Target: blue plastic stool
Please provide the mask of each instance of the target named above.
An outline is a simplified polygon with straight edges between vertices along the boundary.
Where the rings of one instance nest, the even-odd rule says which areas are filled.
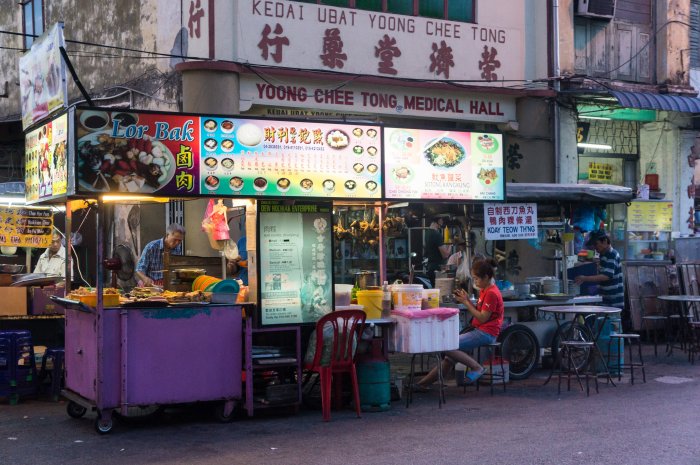
[[[42,365],[39,377],[40,383],[43,383],[47,376],[50,377],[50,393],[53,401],[58,401],[60,397],[60,393],[64,383],[64,371],[63,369],[65,354],[64,348],[47,348],[42,358]],[[52,369],[47,371],[47,363],[50,359],[52,362]]]

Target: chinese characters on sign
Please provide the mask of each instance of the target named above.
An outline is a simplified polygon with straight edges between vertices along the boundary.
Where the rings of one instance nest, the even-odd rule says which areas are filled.
[[[484,217],[485,239],[490,240],[533,239],[537,238],[537,203],[504,204],[484,203]]]
[[[327,69],[377,76],[397,76],[418,79],[463,79],[479,85],[492,85],[502,79],[525,79],[524,44],[523,36],[528,27],[521,18],[526,18],[522,2],[508,2],[509,15],[496,12],[506,4],[506,0],[493,0],[497,5],[480,14],[480,25],[439,19],[334,7],[313,2],[285,2],[273,0],[239,0],[234,15],[240,30],[237,36],[254,39],[236,42],[236,56],[244,62],[252,64],[275,65],[297,69]]]

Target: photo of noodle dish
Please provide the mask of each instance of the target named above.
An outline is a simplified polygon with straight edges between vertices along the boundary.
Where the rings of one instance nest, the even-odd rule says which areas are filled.
[[[405,184],[411,182],[413,178],[415,173],[413,168],[411,168],[404,166],[393,168],[392,172],[392,176],[395,181],[400,184]]]
[[[425,157],[431,165],[440,168],[450,168],[455,166],[462,162],[466,157],[466,152],[463,146],[458,142],[450,138],[444,137],[438,140],[434,140],[430,142],[424,151]]]
[[[331,148],[338,149],[343,149],[348,146],[350,141],[348,136],[345,132],[338,129],[330,130],[326,135],[326,141]]]

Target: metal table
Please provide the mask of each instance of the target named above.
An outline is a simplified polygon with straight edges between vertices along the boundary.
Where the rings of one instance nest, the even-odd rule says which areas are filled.
[[[613,386],[615,385],[610,375],[605,358],[597,345],[601,330],[604,326],[609,316],[621,313],[622,309],[615,307],[586,305],[572,306],[563,305],[559,306],[546,306],[539,309],[540,311],[554,314],[558,334],[561,329],[560,320],[562,316],[569,315],[573,315],[574,322],[580,317],[584,317],[587,315],[603,315],[603,321],[598,330],[591,331],[592,340],[593,344],[592,349],[587,359],[587,363],[591,363],[594,354],[600,357],[606,377]],[[546,385],[550,380],[558,363],[561,363],[559,355],[557,354],[549,375],[544,384]]]
[[[681,319],[682,323],[689,326],[691,322],[696,322],[700,321],[700,313],[697,306],[693,304],[700,303],[700,296],[696,295],[660,295],[656,298],[662,301],[682,304],[683,310],[676,317]],[[675,341],[676,343],[677,333],[668,344],[667,349],[667,355],[672,355]],[[667,315],[670,319],[675,315]],[[670,331],[670,322],[668,328]],[[689,331],[693,331],[691,327]]]

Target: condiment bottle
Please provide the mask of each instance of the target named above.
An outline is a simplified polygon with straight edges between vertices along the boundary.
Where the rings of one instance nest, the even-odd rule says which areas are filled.
[[[382,317],[389,317],[391,312],[391,293],[389,289],[388,281],[384,281],[382,288],[383,292],[382,305]]]

